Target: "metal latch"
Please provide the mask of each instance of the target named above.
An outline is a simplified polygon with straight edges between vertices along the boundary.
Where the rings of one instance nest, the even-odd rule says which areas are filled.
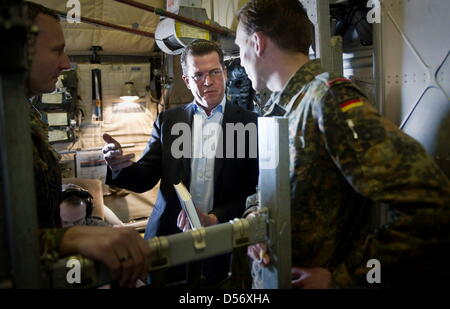
[[[200,228],[198,229],[194,229],[189,233],[192,235],[194,242],[194,248],[197,250],[201,250],[205,248],[206,246],[206,242],[205,238],[206,232],[204,228]]]
[[[243,246],[249,243],[249,239],[250,225],[249,221],[246,219],[237,219],[237,218],[229,222],[233,224],[233,244],[235,248],[238,247]]]
[[[151,270],[154,270],[162,268],[168,264],[168,259],[169,243],[166,237],[157,237],[150,239],[148,243],[152,251]]]

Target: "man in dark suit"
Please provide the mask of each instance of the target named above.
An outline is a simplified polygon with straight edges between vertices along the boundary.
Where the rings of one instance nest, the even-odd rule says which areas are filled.
[[[223,59],[223,51],[213,42],[202,40],[197,40],[187,47],[181,57],[183,72],[183,79],[195,98],[194,102],[162,112],[155,122],[150,140],[141,159],[135,163],[131,162],[133,155],[123,155],[120,144],[107,134],[103,135],[106,143],[103,151],[109,166],[106,183],[137,192],[144,192],[151,189],[161,180],[157,199],[146,229],[145,238],[168,235],[189,229],[189,224],[182,210],[173,185],[182,182],[189,189],[203,227],[226,222],[243,215],[246,197],[255,192],[258,174],[256,130],[257,115],[225,101],[226,70]],[[202,273],[206,284],[217,283],[227,277],[230,264],[228,254],[202,261]],[[185,279],[184,271],[174,267],[168,275],[168,281],[177,281]]]

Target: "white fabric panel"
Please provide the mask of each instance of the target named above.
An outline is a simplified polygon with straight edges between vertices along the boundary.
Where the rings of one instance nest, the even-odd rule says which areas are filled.
[[[136,145],[132,150],[139,157],[146,145],[150,136],[153,124],[156,118],[156,104],[151,102],[151,98],[145,94],[145,88],[150,78],[150,66],[147,62],[143,64],[112,64],[108,65],[78,64],[77,72],[79,83],[79,95],[81,99],[79,105],[83,110],[85,114],[85,118],[82,130],[83,136],[80,142],[80,147],[85,148],[98,147],[103,145],[102,134],[106,133],[110,134],[114,137],[118,137],[119,142],[123,144],[128,144],[132,143]],[[146,108],[145,112],[137,113],[112,113],[112,104],[121,102],[120,95],[123,84],[128,81],[132,81],[135,85],[138,93],[142,98],[137,101],[138,103],[143,102]],[[91,70],[95,68],[100,69],[102,77],[103,111],[103,121],[99,125],[91,124],[92,102]]]
[[[72,149],[79,148],[83,149],[103,146],[104,142],[102,138],[104,133],[108,133],[122,144],[134,144],[136,147],[123,149],[125,154],[134,153],[137,160],[141,155],[149,139],[156,116],[156,106],[145,92],[145,88],[150,79],[150,63],[137,63],[135,64],[78,64],[77,68],[78,86],[78,93],[80,98],[79,107],[83,109],[85,117],[79,139]],[[143,194],[131,193],[122,197],[108,197],[105,202],[124,222],[128,222],[130,219],[149,216],[155,201],[158,186],[152,190]],[[128,81],[134,81],[138,94],[143,97],[137,101],[145,103],[145,112],[135,113],[112,113],[112,106],[113,102],[121,102],[119,97],[123,84]],[[91,70],[96,68],[101,70],[102,82],[103,105],[104,121],[97,124],[91,123],[92,101],[92,81]]]
[[[235,31],[237,27],[236,13],[244,4],[248,2],[248,0],[213,0],[214,12],[214,21],[223,26],[231,29]],[[206,9],[209,18],[212,18],[211,9],[211,0],[202,0],[202,7]]]
[[[139,63],[135,64],[77,64],[78,88],[78,93],[81,100],[78,105],[83,109],[85,116],[85,122],[90,122],[92,111],[92,79],[91,70],[97,68],[101,70],[102,82],[103,107],[104,111],[104,122],[109,123],[117,119],[111,119],[111,107],[113,102],[119,102],[122,89],[124,83],[130,81],[134,83],[139,96],[145,96],[145,88],[150,82],[150,63]]]
[[[153,39],[116,30],[90,25],[84,23],[76,24],[68,24],[65,20],[62,23],[67,45],[66,50],[68,54],[78,54],[89,51],[92,46],[102,46],[104,53],[111,54],[145,55],[153,51],[154,45]],[[159,16],[112,0],[80,0],[81,12],[81,16],[99,20],[129,28],[154,33],[159,20]],[[60,11],[67,11],[66,5],[67,1],[57,0],[32,0],[32,1]],[[136,0],[148,5],[160,8],[164,7],[164,0]]]

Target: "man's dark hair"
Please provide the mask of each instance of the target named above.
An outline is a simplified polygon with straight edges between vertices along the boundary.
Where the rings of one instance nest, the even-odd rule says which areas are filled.
[[[57,20],[57,21],[61,21],[58,15],[52,10],[42,5],[36,3],[25,1],[24,6],[26,10],[26,15],[29,20],[29,21],[33,22],[35,21],[38,14],[43,14],[51,17]]]
[[[187,75],[188,71],[188,67],[187,60],[188,56],[203,56],[215,52],[218,54],[220,63],[223,69],[225,68],[224,59],[224,55],[222,49],[215,43],[211,41],[199,39],[190,43],[183,51],[181,55],[181,63],[183,74]]]
[[[299,0],[252,0],[247,3],[238,11],[237,16],[242,25],[245,32],[250,35],[256,32],[262,32],[266,35],[281,48],[289,51],[300,52],[306,55],[309,55],[309,48],[312,43],[313,28],[306,11]]]

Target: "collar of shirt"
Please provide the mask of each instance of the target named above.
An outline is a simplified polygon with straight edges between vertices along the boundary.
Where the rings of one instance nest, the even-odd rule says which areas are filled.
[[[292,97],[304,86],[312,81],[319,74],[325,72],[321,66],[321,62],[319,58],[308,62],[301,67],[290,79],[285,86],[280,92],[276,92],[272,94],[270,101],[284,107],[288,104]]]
[[[207,116],[206,111],[205,113],[204,107],[200,105],[196,102],[195,101],[193,105],[194,107],[194,113],[197,114],[204,114],[206,117],[207,118],[213,117],[216,113],[224,113],[226,104],[226,100],[225,96],[224,96],[220,104],[216,106],[216,107],[212,109],[210,116]]]

